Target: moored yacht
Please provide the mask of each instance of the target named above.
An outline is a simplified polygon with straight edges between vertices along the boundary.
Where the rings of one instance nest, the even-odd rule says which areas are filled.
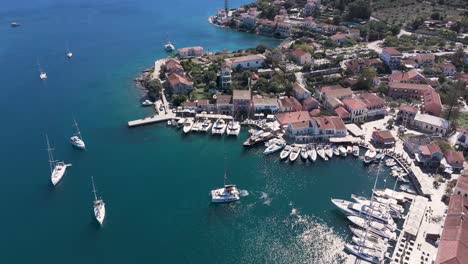
[[[299,157],[300,153],[300,148],[296,146],[294,146],[291,151],[289,156],[289,160],[292,162],[294,162]]]
[[[184,123],[185,125],[186,119],[184,118],[180,118],[177,122],[176,126],[179,127],[177,128],[183,127]]]
[[[338,149],[340,153],[341,156],[345,157],[347,156],[347,152],[345,147],[343,146],[339,146]]]
[[[335,146],[337,145],[333,146],[332,151],[333,149],[333,153],[335,156],[339,156],[340,154],[340,153],[337,146]]]
[[[165,44],[164,47],[167,52],[171,52],[175,50],[175,47],[169,40],[168,43]]]
[[[387,204],[383,204],[379,202],[375,201],[372,201],[363,197],[352,194],[351,198],[358,203],[361,204],[365,205],[384,214],[389,214],[391,217],[396,218],[400,218],[401,216],[402,211],[398,208],[396,208],[392,207]]]
[[[278,151],[282,149],[286,146],[286,142],[285,141],[280,139],[276,139],[267,147],[263,153],[266,155],[277,152]]]
[[[225,133],[226,129],[226,124],[224,120],[222,119],[217,119],[213,125],[212,130],[212,134],[215,135],[223,135]]]
[[[310,145],[307,146],[307,149],[308,155],[313,162],[315,162],[317,158],[317,153],[314,146],[310,144]]]
[[[354,224],[360,227],[380,236],[388,239],[395,240],[396,238],[396,233],[391,230],[387,225],[376,221],[368,220],[365,219],[361,217],[355,216],[348,216],[348,219]]]
[[[374,189],[373,192],[375,195],[380,197],[387,198],[387,199],[390,198],[397,200],[399,202],[403,202],[405,201],[405,197],[403,194],[396,191],[394,191],[390,189]]]
[[[352,239],[352,241],[355,245],[362,246],[362,247],[376,250],[384,252],[386,252],[389,246],[387,243],[377,243],[367,239],[366,237],[361,237],[353,236]]]
[[[202,124],[200,131],[207,132],[209,131],[212,126],[212,123],[210,119],[205,119]]]
[[[183,131],[184,133],[188,133],[190,132],[192,128],[194,123],[193,122],[193,118],[187,118],[185,122],[183,127]]]
[[[94,214],[96,219],[100,225],[102,225],[106,214],[105,204],[102,198],[97,199],[99,198],[97,196],[95,187],[93,177],[91,177],[93,189],[94,196],[93,207]]]
[[[323,160],[327,161],[328,159],[322,146],[320,146],[320,145],[316,147],[317,155],[321,157]]]
[[[346,150],[348,155],[351,155],[353,151],[353,150],[352,146],[347,146]]]
[[[376,155],[376,152],[370,149],[368,149],[365,154],[364,156],[364,160],[363,160],[365,164],[368,164],[373,162]]]
[[[60,161],[56,161],[53,156],[53,150],[50,146],[49,140],[47,135],[46,134],[47,148],[48,153],[49,157],[49,161],[51,174],[51,182],[55,187],[58,183],[63,177],[66,171],[67,167],[71,166],[71,164],[65,164],[64,162]]]
[[[70,139],[71,144],[75,147],[81,149],[85,149],[86,147],[83,139],[81,135],[81,133],[79,129],[78,124],[74,118],[74,125],[76,129],[76,132]]]
[[[359,146],[356,145],[352,147],[352,152],[355,157],[359,157],[359,153],[360,151]]]
[[[333,154],[333,150],[331,146],[327,145],[326,145],[324,149],[326,155],[329,159],[332,158]]]
[[[372,249],[365,248],[361,246],[357,245],[345,244],[345,249],[350,253],[368,262],[378,264],[383,263],[384,260],[383,255],[384,255],[382,252]]]
[[[228,123],[227,128],[227,135],[231,135],[238,136],[240,132],[241,127],[240,126],[239,122],[232,120]]]
[[[288,145],[286,145],[282,151],[281,150],[280,157],[281,159],[285,159],[288,158],[292,150],[292,146]]]
[[[302,147],[300,153],[301,157],[303,160],[307,160],[308,158],[308,153],[306,147]]]
[[[335,206],[337,206],[344,214],[354,216],[370,216],[373,220],[387,224],[394,230],[396,229],[396,225],[390,215],[385,214],[366,205],[358,203],[355,203],[340,199],[331,199]]]
[[[192,131],[196,132],[201,131],[202,125],[203,125],[203,121],[196,121],[193,125],[191,129],[191,131]]]
[[[353,226],[350,225],[349,227],[354,236],[361,238],[365,238],[367,240],[377,244],[387,244],[387,240],[377,235],[370,232],[368,232],[364,229],[363,229]]]

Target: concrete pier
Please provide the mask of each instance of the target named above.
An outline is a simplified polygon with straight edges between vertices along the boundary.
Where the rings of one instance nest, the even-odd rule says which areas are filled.
[[[133,127],[145,125],[155,123],[167,121],[176,118],[176,115],[169,109],[169,105],[166,99],[164,93],[164,89],[161,93],[161,100],[156,102],[155,103],[155,109],[159,113],[149,117],[147,117],[131,121],[128,122],[128,127]],[[165,109],[162,111],[158,110],[162,107]]]

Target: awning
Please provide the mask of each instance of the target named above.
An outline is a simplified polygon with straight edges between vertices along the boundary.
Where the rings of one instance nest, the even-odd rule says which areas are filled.
[[[447,168],[443,171],[446,173],[451,174],[453,173],[453,170],[449,168]]]

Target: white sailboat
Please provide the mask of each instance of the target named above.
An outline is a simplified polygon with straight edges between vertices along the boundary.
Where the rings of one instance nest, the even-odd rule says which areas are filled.
[[[345,147],[343,146],[339,146],[338,149],[340,153],[341,156],[346,157],[347,155],[347,151]]]
[[[211,191],[212,202],[215,203],[225,203],[232,202],[240,200],[240,192],[237,188],[236,185],[230,184],[226,184],[227,178],[227,173],[226,166],[225,164],[224,179],[224,186],[223,188],[215,189]]]
[[[78,124],[74,118],[74,125],[76,129],[76,133],[71,137],[70,136],[70,141],[73,146],[80,149],[84,149],[86,148],[85,144],[81,135],[81,133],[79,129]]]
[[[55,187],[58,183],[63,177],[66,171],[66,168],[72,164],[66,164],[62,161],[56,161],[53,156],[53,148],[51,148],[48,137],[46,134],[47,148],[49,159],[51,175],[51,182]]]
[[[94,197],[93,207],[95,218],[98,221],[100,225],[102,225],[105,217],[106,212],[105,208],[105,204],[102,198],[100,198],[98,199],[96,192],[94,181],[93,177],[91,177],[93,189]]]
[[[68,41],[66,44],[66,51],[67,49],[66,53],[66,57],[69,59],[71,59],[73,55],[73,54],[70,50],[68,45]]]

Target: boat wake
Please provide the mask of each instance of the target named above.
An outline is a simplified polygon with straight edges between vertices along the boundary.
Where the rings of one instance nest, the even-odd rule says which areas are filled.
[[[241,198],[242,197],[244,197],[249,195],[249,192],[246,190],[239,190]]]
[[[270,198],[269,197],[267,193],[263,192],[261,192],[260,200],[261,199],[263,200],[263,204],[268,205],[268,207],[271,203],[272,199]]]
[[[242,244],[242,255],[246,259],[241,259],[241,262],[257,263],[255,262],[269,263],[343,263],[347,257],[343,252],[345,241],[321,220],[314,216],[302,215],[299,210],[291,206],[290,214],[286,216],[282,215],[270,216],[263,219],[244,235],[244,241]]]

